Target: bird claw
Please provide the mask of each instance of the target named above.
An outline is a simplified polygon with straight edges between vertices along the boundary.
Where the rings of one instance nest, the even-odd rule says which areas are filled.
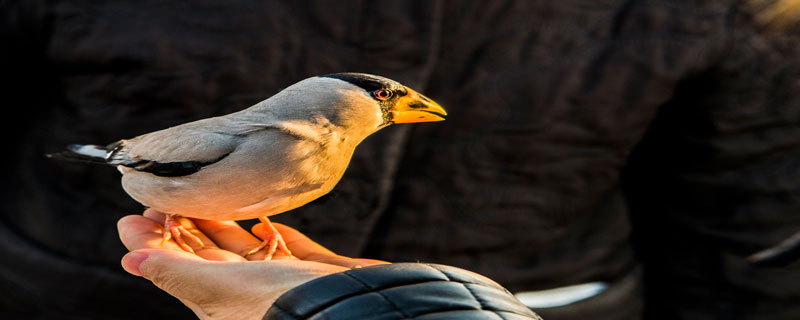
[[[245,254],[245,257],[249,256],[261,250],[266,248],[266,254],[264,258],[264,261],[271,260],[275,253],[279,250],[291,258],[291,252],[288,248],[282,236],[266,217],[259,218],[263,224],[262,230],[259,234],[259,238],[264,239],[260,245],[252,249]]]
[[[178,245],[184,250],[191,253],[196,252],[184,241],[182,235],[199,244],[202,249],[205,245],[200,238],[190,232],[182,225],[177,216],[167,215],[165,222],[161,246],[172,238],[173,238]]]

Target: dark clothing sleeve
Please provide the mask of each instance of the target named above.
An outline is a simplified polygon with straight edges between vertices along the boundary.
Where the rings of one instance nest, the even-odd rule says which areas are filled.
[[[461,269],[444,265],[417,263],[400,263],[353,269],[313,280],[284,293],[266,313],[264,319],[305,319],[310,318],[333,319],[501,319],[541,319],[513,296],[510,292],[491,280],[480,275]]]
[[[714,0],[514,1],[345,1],[271,2],[254,0],[181,2],[137,1],[0,0],[0,58],[6,115],[0,139],[4,152],[0,177],[0,308],[6,318],[89,318],[142,319],[156,313],[171,320],[196,318],[178,300],[121,269],[119,259],[126,251],[113,227],[119,218],[143,209],[121,189],[118,172],[109,168],[51,161],[43,156],[73,143],[106,143],[191,121],[241,110],[308,76],[351,70],[379,74],[404,83],[441,103],[450,114],[444,123],[389,127],[363,141],[356,150],[346,173],[331,194],[273,220],[294,227],[337,254],[393,261],[428,261],[464,268],[487,276],[513,292],[529,292],[593,282],[608,282],[610,289],[582,303],[534,310],[548,319],[800,319],[800,269],[795,266],[765,268],[752,265],[746,257],[790,239],[800,227],[800,29],[766,32],[753,21],[748,3],[769,1]]]

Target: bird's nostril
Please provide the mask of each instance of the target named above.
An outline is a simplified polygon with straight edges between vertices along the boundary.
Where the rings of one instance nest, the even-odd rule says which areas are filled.
[[[415,102],[417,101],[410,103],[409,102],[408,107],[412,109],[416,109],[425,108],[426,106],[426,105],[420,102]]]

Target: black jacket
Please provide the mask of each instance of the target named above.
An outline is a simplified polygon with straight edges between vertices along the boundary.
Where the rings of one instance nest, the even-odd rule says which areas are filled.
[[[728,0],[484,1],[192,1],[188,2],[132,1],[2,0],[0,14],[4,103],[0,205],[0,309],[45,317],[144,318],[156,312],[167,317],[194,317],[178,301],[118,268],[124,250],[113,227],[119,217],[143,211],[119,186],[119,174],[111,168],[49,161],[41,155],[74,143],[105,143],[193,120],[240,110],[301,79],[318,74],[346,71],[371,72],[399,80],[441,103],[449,112],[447,122],[394,126],[366,139],[358,149],[345,176],[329,196],[273,219],[293,226],[339,254],[395,261],[423,261],[456,266],[488,276],[513,292],[551,288],[595,281],[618,283],[643,270],[637,289],[602,300],[587,311],[595,319],[636,319],[645,311],[655,317],[706,319],[800,319],[800,269],[793,267],[761,268],[748,263],[746,256],[774,245],[800,229],[800,67],[800,32],[794,29],[767,31],[754,21],[752,1]],[[554,310],[536,310],[547,318]],[[141,307],[118,314],[132,304]]]
[[[491,280],[475,273],[452,267],[434,264],[402,263],[354,269],[312,280],[283,294],[268,311],[263,319],[270,320],[323,319],[362,319],[366,320],[383,319],[408,319],[433,320],[456,319],[470,320],[475,319],[504,319],[508,320],[541,319],[505,289]]]

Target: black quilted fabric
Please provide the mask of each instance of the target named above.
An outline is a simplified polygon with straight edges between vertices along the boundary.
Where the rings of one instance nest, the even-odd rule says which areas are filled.
[[[522,304],[509,292],[494,282],[480,275],[453,267],[433,264],[403,263],[355,269],[313,280],[287,292],[279,298],[265,316],[267,320],[290,319],[439,319],[504,319],[508,320],[525,319],[542,319]]]

